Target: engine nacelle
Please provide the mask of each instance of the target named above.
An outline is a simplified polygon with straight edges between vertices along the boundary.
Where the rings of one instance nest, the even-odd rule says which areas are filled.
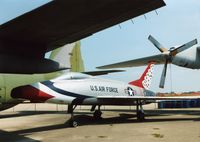
[[[193,47],[191,48],[186,50],[178,54],[174,57],[173,56],[172,63],[178,66],[184,67],[187,68],[196,69],[200,69],[200,54],[199,49],[200,47]]]

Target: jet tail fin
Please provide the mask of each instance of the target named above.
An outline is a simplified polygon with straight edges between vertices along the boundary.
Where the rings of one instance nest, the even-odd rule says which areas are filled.
[[[49,58],[57,62],[63,66],[70,68],[70,71],[75,72],[84,72],[84,64],[81,54],[80,46],[81,46],[80,42],[79,41],[71,44],[68,44],[64,46],[59,48],[52,51]]]
[[[151,80],[153,76],[153,70],[155,62],[149,62],[149,63],[146,69],[140,78],[140,79],[130,82],[129,83],[129,84],[143,88],[148,89],[149,89],[151,82]]]

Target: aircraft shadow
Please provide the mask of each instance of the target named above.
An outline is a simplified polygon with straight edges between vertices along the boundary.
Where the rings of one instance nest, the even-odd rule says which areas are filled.
[[[19,141],[28,142],[40,142],[40,141],[32,139],[22,135],[20,135],[16,133],[3,131],[4,130],[0,130],[0,142],[21,142]]]
[[[147,110],[149,111],[145,111],[145,118],[147,118],[143,121],[138,121],[135,113],[131,114],[132,113],[119,113],[119,116],[106,118],[103,118],[99,120],[95,120],[92,115],[87,115],[79,114],[81,115],[76,114],[75,119],[79,124],[79,126],[84,125],[105,125],[109,124],[111,125],[115,124],[136,123],[140,123],[157,122],[161,122],[180,121],[200,121],[200,116],[200,111],[191,111],[193,112],[182,110],[184,111],[178,110],[179,111],[172,110],[174,111],[166,110],[167,111]],[[177,117],[175,115],[180,114],[187,115],[189,116],[185,118]],[[199,117],[195,118],[193,117],[189,117],[190,115],[193,116],[199,116]],[[136,111],[131,111],[134,112]],[[119,111],[121,111],[120,109]],[[170,119],[169,117],[170,115]],[[174,114],[174,117],[173,116]]]
[[[19,112],[15,112],[11,114],[10,113],[8,114],[1,114],[0,112],[0,119],[10,118],[17,117],[32,116],[33,115],[48,114],[66,114],[66,112],[64,111],[17,111]]]
[[[91,112],[75,112],[75,120],[77,120],[79,124],[79,126],[90,125],[109,125],[111,126],[115,124],[139,123],[162,122],[181,121],[200,121],[200,115],[200,110],[149,110],[145,111],[146,113],[146,119],[142,122],[138,121],[136,118],[135,111],[126,111],[125,114],[123,110],[116,110],[114,111],[119,111],[119,116],[114,116],[113,118],[113,115],[109,116],[107,110],[102,112],[107,113],[105,118],[103,118],[99,120],[95,120],[93,117]],[[10,142],[17,142],[21,141],[32,142],[39,142],[38,140],[30,139],[32,138],[27,138],[26,135],[29,134],[37,132],[49,131],[53,130],[70,128],[68,120],[64,123],[60,123],[60,124],[37,127],[33,128],[29,128],[20,130],[16,130],[11,132],[3,131],[5,130],[0,130],[0,142],[5,142],[3,141]],[[47,111],[24,111],[17,114],[13,115],[17,117],[22,116],[33,115],[48,114],[50,113],[55,114],[62,113],[60,114],[64,114],[67,112]],[[178,114],[183,114],[188,116],[185,118],[173,116]],[[9,117],[7,118],[11,117],[11,115],[6,116]],[[199,117],[193,117],[195,116],[199,116]],[[6,118],[6,117],[5,115],[4,118]]]

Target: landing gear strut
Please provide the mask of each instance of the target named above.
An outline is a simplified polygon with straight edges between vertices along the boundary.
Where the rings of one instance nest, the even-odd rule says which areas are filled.
[[[68,113],[72,114],[71,115],[71,119],[70,117],[69,123],[70,127],[77,127],[78,125],[78,124],[74,119],[74,111],[77,106],[78,105],[74,105],[70,104],[72,105],[68,105]]]
[[[102,118],[102,116],[101,118],[102,113],[100,109],[100,105],[98,105],[98,110],[95,110],[95,111],[93,115],[94,118],[98,120]]]
[[[145,120],[145,114],[142,106],[142,102],[138,100],[136,102],[136,108],[137,120],[141,121]]]

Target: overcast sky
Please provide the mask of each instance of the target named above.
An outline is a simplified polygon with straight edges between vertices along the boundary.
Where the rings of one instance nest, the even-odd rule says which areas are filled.
[[[121,25],[121,30],[118,25],[95,34],[81,41],[82,45],[82,52],[85,64],[87,70],[94,70],[96,66],[133,59],[156,54],[160,52],[146,39],[151,34],[159,41],[168,48],[172,46],[183,44],[191,40],[196,38],[200,41],[200,0],[165,0],[167,6],[157,10],[158,16],[155,11],[145,14],[147,18],[146,20],[143,15],[133,19],[134,24],[130,21],[119,24]],[[170,65],[168,69],[165,89],[159,89],[159,82],[163,66],[156,66],[155,69],[151,90],[162,92],[176,91],[176,92],[189,91],[200,91],[200,70],[196,70],[186,69],[172,65],[170,70]],[[37,7],[50,1],[51,0],[0,0],[0,24],[1,24]],[[146,67],[138,67],[129,69],[128,71],[123,73],[117,73],[103,77],[115,79],[127,82],[137,79]]]

